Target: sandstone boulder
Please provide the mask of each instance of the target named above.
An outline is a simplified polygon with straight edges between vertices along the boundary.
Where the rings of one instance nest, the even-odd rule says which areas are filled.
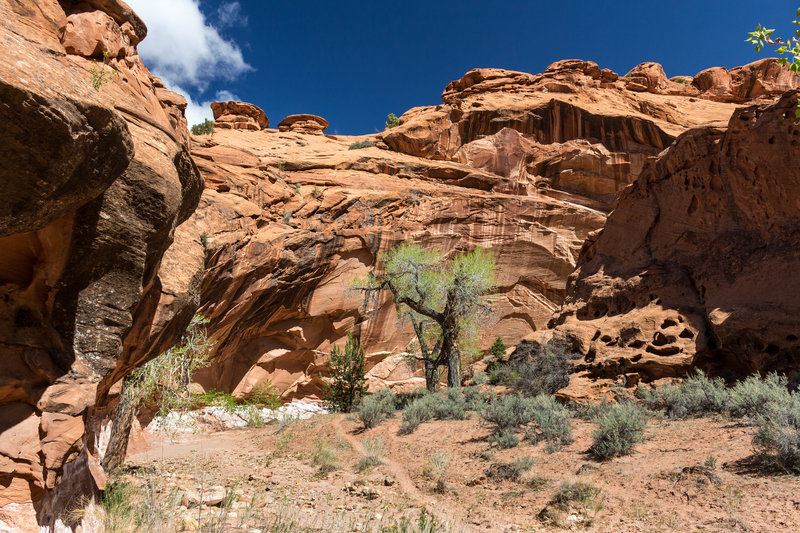
[[[692,84],[700,90],[703,97],[719,101],[740,102],[762,98],[773,98],[781,95],[787,91],[800,88],[800,75],[783,66],[774,58],[766,58],[755,62],[728,70],[722,67],[716,67],[702,71],[695,76]]]
[[[307,114],[291,115],[283,119],[278,125],[278,129],[283,132],[290,131],[311,134],[320,134],[329,127],[329,123],[321,117]]]
[[[213,102],[211,106],[217,128],[230,129],[261,130],[269,127],[269,121],[262,109],[250,103],[233,101],[225,102]]]

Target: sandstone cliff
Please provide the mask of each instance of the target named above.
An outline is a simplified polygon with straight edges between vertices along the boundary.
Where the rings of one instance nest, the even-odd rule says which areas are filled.
[[[553,322],[556,331],[577,338],[585,358],[564,394],[573,397],[588,397],[617,377],[625,373],[629,382],[679,376],[696,367],[731,378],[757,372],[780,371],[797,380],[800,363],[800,329],[798,325],[800,278],[799,206],[800,188],[800,126],[795,118],[796,91],[787,92],[777,103],[742,108],[736,111],[726,128],[704,127],[685,132],[620,198],[604,229],[586,241],[577,270],[569,279],[566,301]]]
[[[202,251],[196,255],[194,269],[188,256],[181,257],[182,268],[165,270],[162,266],[175,260],[164,256],[179,223],[189,218],[199,199],[203,183],[189,154],[183,98],[165,89],[145,68],[135,50],[147,32],[143,23],[121,0],[81,2],[42,0],[28,2],[0,0],[0,151],[4,163],[0,168],[0,333],[0,520],[23,520],[33,503],[40,523],[47,523],[54,510],[62,510],[67,498],[104,479],[97,463],[93,440],[97,410],[102,407],[109,387],[130,369],[175,341],[196,308]],[[119,72],[97,90],[93,87],[92,59],[103,60],[103,52],[109,53],[105,72]]]
[[[564,300],[567,276],[572,272],[585,237],[601,227],[618,191],[637,178],[642,168],[687,129],[703,125],[723,127],[737,106],[706,97],[700,88],[667,80],[658,64],[642,64],[626,79],[585,61],[561,61],[538,76],[495,69],[478,69],[447,85],[441,106],[412,109],[401,117],[401,125],[374,136],[354,138],[319,135],[317,131],[227,130],[196,138],[193,154],[208,186],[190,224],[196,241],[206,242],[206,267],[202,289],[203,311],[211,320],[211,332],[216,341],[216,365],[201,375],[200,384],[242,394],[269,378],[287,398],[316,395],[331,346],[353,328],[366,346],[372,383],[406,388],[419,385],[421,379],[401,362],[414,337],[409,325],[400,322],[389,298],[367,303],[347,286],[354,277],[380,266],[379,254],[407,238],[454,253],[480,246],[493,250],[498,260],[498,288],[494,297],[495,317],[481,332],[480,347],[486,349],[499,334],[510,344],[543,329]],[[371,141],[375,146],[349,150],[352,141]]]

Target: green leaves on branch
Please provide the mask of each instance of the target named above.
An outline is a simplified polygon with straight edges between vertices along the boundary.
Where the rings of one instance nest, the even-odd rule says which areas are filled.
[[[748,32],[749,37],[745,41],[753,43],[756,52],[760,52],[765,45],[778,45],[774,52],[779,56],[779,61],[781,65],[786,66],[793,72],[800,72],[800,29],[797,29],[794,36],[786,40],[780,37],[773,38],[774,29],[768,29],[759,24],[753,32]],[[798,9],[793,23],[796,26],[800,26],[800,9]],[[796,111],[796,118],[800,118],[800,100],[798,100],[798,108]]]
[[[438,368],[446,365],[448,369],[448,386],[457,386],[460,382],[461,355],[477,352],[477,335],[481,317],[489,314],[488,295],[494,287],[495,259],[489,251],[478,249],[446,259],[444,252],[437,250],[425,250],[420,246],[411,242],[404,242],[380,257],[385,273],[377,276],[371,273],[364,278],[354,280],[353,287],[374,298],[384,290],[391,292],[400,316],[411,321],[417,337],[419,355],[411,354],[411,360],[425,362],[426,384],[429,390],[435,390],[438,384]]]

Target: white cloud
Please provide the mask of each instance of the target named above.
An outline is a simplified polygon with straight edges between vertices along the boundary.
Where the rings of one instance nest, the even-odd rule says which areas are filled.
[[[226,90],[219,90],[216,94],[216,101],[239,101],[240,99],[239,97],[230,91]]]
[[[199,7],[198,0],[127,0],[129,4],[145,22],[148,28],[148,35],[138,48],[140,54],[151,71],[163,79],[166,84],[204,91],[214,79],[230,80],[253,69],[244,59],[240,48],[234,41],[223,38],[215,28],[208,23]],[[241,12],[237,2],[233,2],[231,7],[225,25],[238,14],[241,21]]]
[[[222,3],[217,10],[218,24],[222,27],[229,27],[239,25],[245,26],[248,21],[247,16],[242,14],[241,9],[241,4],[237,1],[232,2]]]

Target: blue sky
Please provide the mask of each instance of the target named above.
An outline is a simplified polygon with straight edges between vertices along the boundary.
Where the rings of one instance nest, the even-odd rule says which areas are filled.
[[[622,74],[644,60],[662,63],[668,76],[691,75],[711,66],[734,67],[760,58],[744,40],[758,22],[776,29],[776,34],[789,35],[796,28],[790,23],[800,2],[785,0],[762,2],[733,0],[613,1],[451,1],[292,1],[126,0],[148,24],[149,35],[138,49],[149,68],[190,100],[190,124],[212,116],[207,104],[218,99],[240,99],[262,107],[273,125],[289,114],[310,113],[322,116],[332,124],[326,133],[361,134],[382,130],[387,113],[401,114],[412,106],[438,104],[445,85],[474,67],[497,67],[536,73],[558,59],[586,58]]]

